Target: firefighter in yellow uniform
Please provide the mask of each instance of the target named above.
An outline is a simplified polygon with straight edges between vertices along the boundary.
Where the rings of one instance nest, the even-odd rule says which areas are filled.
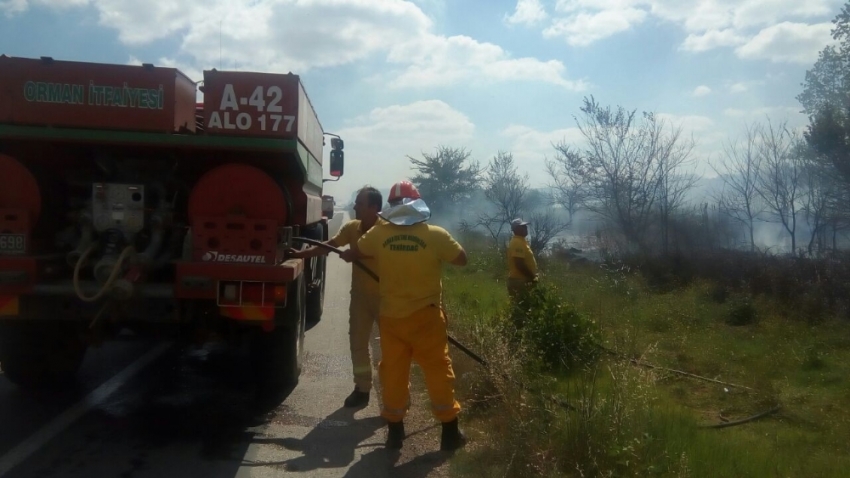
[[[519,218],[512,220],[511,225],[513,236],[509,243],[507,252],[508,270],[508,276],[507,287],[509,295],[512,301],[516,301],[523,291],[526,290],[538,282],[538,273],[536,260],[526,238],[528,234],[528,223]]]
[[[424,223],[430,216],[430,212],[414,185],[407,180],[394,185],[389,194],[389,207],[379,214],[384,220],[364,234],[354,246],[342,255],[348,261],[372,256],[377,262],[377,272],[380,278],[380,299],[379,322],[382,356],[379,366],[379,374],[382,385],[383,408],[381,414],[388,422],[387,449],[400,449],[405,436],[403,422],[410,404],[409,383],[411,361],[415,360],[423,370],[434,416],[442,423],[441,450],[452,451],[464,445],[467,439],[459,429],[457,416],[461,408],[455,397],[455,377],[448,351],[447,322],[441,306],[441,285],[442,263],[447,262],[461,267],[467,264],[466,252],[444,228]]]
[[[355,387],[351,394],[344,400],[344,406],[352,408],[366,406],[369,401],[372,384],[372,369],[369,342],[373,325],[378,319],[378,283],[359,267],[352,267],[349,313],[349,337],[351,358]],[[335,247],[340,247],[353,244],[379,220],[378,213],[382,209],[383,199],[379,190],[366,185],[357,194],[354,205],[356,219],[349,221],[340,228],[336,235],[325,243]],[[306,258],[328,254],[330,250],[316,246],[292,253],[293,257]],[[375,271],[377,266],[372,258],[365,258],[360,261],[369,269]]]

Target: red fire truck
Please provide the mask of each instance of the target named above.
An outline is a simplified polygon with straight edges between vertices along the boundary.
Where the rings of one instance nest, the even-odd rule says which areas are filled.
[[[0,56],[0,61],[0,365],[6,378],[24,387],[65,383],[73,378],[88,348],[126,329],[153,337],[191,337],[199,340],[220,339],[247,345],[258,383],[275,389],[295,384],[301,372],[305,330],[321,318],[325,279],[325,259],[300,260],[286,257],[288,249],[301,247],[295,237],[325,240],[329,233],[322,212],[324,132],[298,75],[208,70],[199,85],[175,68],[103,64]],[[337,136],[331,140],[330,175],[338,180],[343,172],[343,141]]]

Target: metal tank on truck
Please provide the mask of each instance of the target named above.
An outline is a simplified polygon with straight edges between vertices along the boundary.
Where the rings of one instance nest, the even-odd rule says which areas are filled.
[[[88,348],[126,329],[159,337],[215,337],[250,347],[252,369],[258,384],[272,391],[295,385],[302,369],[304,332],[321,319],[325,279],[325,257],[305,260],[286,257],[295,236],[327,240],[328,224],[322,213],[324,132],[298,75],[205,70],[202,87],[174,68],[17,58],[1,55],[0,60],[0,365],[6,378],[24,387],[72,382]],[[338,180],[343,173],[343,141],[335,136],[330,154],[330,174]],[[203,94],[203,103],[196,102],[198,88]]]

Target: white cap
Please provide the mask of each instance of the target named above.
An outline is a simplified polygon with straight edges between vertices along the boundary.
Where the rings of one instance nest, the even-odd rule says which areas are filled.
[[[515,227],[522,226],[529,224],[528,222],[524,221],[520,218],[516,218],[511,221],[511,227]]]

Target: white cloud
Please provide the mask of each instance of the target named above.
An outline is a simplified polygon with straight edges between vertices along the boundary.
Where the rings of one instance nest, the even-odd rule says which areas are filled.
[[[343,131],[349,136],[368,137],[370,142],[384,143],[388,142],[393,143],[402,137],[417,141],[438,136],[449,142],[462,141],[471,138],[475,128],[467,116],[441,100],[424,100],[405,105],[394,105],[382,108],[375,108],[367,114],[348,121]]]
[[[832,23],[823,23],[812,25],[798,23],[784,22],[779,24],[765,28],[747,43],[737,48],[736,53],[740,58],[749,59],[767,59],[773,62],[792,62],[806,64],[812,63],[817,59],[819,51],[832,40],[830,33],[832,27]]]
[[[517,24],[528,25],[534,25],[547,18],[547,14],[540,0],[518,0],[514,13],[510,16],[506,15],[504,19],[505,23],[513,25]]]
[[[749,90],[749,88],[747,84],[742,82],[738,82],[730,86],[730,92],[735,93],[741,93],[745,92]]]
[[[722,30],[730,27],[739,30],[770,25],[789,19],[812,19],[837,13],[843,1],[839,0],[696,0],[689,1],[675,0],[624,0],[624,3],[644,6],[658,18],[683,25],[687,31],[699,33],[712,30]]]
[[[839,0],[623,0],[557,0],[555,7],[555,15],[550,25],[543,30],[544,37],[562,37],[572,46],[583,46],[627,30],[645,21],[649,16],[681,26],[688,35],[679,46],[680,51],[702,52],[718,48],[735,48],[741,59],[769,59],[775,62],[808,62],[813,60],[813,52],[822,49],[828,39],[829,23],[824,23],[825,18],[838,12],[843,2]],[[821,23],[805,23],[813,20]]]
[[[504,128],[500,133],[503,136],[512,140],[512,146],[511,151],[515,152],[519,151],[522,155],[532,154],[536,154],[540,156],[549,155],[553,152],[552,144],[562,141],[573,142],[577,142],[581,141],[585,138],[577,127],[566,128],[549,131],[539,131],[527,126],[513,124]]]
[[[590,8],[598,10],[615,10],[628,8],[639,5],[644,2],[632,0],[557,0],[555,4],[555,11],[563,13],[569,13],[584,10]]]
[[[437,12],[441,14],[445,12],[448,0],[410,0],[415,4],[424,10],[433,12]]]
[[[0,0],[0,12],[2,12],[7,16],[11,16],[18,13],[25,11],[28,7],[27,0]]]
[[[679,47],[679,50],[686,51],[700,52],[714,49],[720,47],[736,46],[744,43],[748,40],[743,36],[739,34],[733,29],[726,29],[722,30],[713,30],[700,34],[691,33]]]
[[[513,58],[500,46],[463,36],[448,37],[435,34],[433,21],[414,2],[401,0],[208,0],[202,3],[159,0],[140,2],[134,0],[70,0],[76,5],[90,4],[96,7],[101,25],[117,30],[120,42],[130,45],[144,45],[156,40],[177,37],[180,51],[170,52],[169,57],[189,57],[197,69],[215,66],[273,72],[304,72],[312,68],[333,67],[383,55],[398,68],[399,77],[391,80],[397,87],[442,86],[478,78],[491,81],[533,80],[545,82],[576,90],[584,89],[586,83],[566,78],[563,62],[553,60],[545,61],[530,57]],[[54,0],[5,0],[6,11],[23,11],[33,5],[57,6],[69,3]],[[428,0],[427,5],[442,3]]]
[[[545,62],[530,57],[513,59],[499,46],[489,43],[483,43],[466,36],[445,37],[436,35],[426,34],[416,41],[401,43],[391,48],[388,59],[392,63],[408,65],[390,85],[398,87],[447,86],[461,81],[478,83],[487,81],[510,80],[530,80],[546,82],[577,91],[586,89],[587,85],[584,81],[566,80],[563,62],[552,60]]]
[[[51,8],[65,8],[86,5],[91,0],[0,0],[0,11],[8,17],[24,12],[33,6],[45,6]]]
[[[182,18],[192,22],[183,36],[182,50],[204,64],[219,64],[219,31],[222,36],[222,54],[225,64],[236,62],[261,71],[303,72],[311,68],[343,65],[387,51],[388,46],[423,36],[433,25],[420,9],[411,3],[385,0],[269,0],[261,3],[243,0],[244,8],[237,8],[225,0],[210,0],[218,5],[209,6],[209,12],[195,12]]]
[[[696,87],[693,92],[693,96],[698,97],[706,96],[706,95],[710,94],[712,90],[707,86],[703,85],[699,85],[701,86]]]
[[[814,18],[826,15],[833,15],[838,12],[841,2],[833,0],[808,0],[804,1],[794,0],[747,0],[733,10],[732,22],[736,27],[741,28],[756,26],[772,25],[789,18],[801,19]]]
[[[724,115],[735,118],[764,119],[769,117],[773,120],[779,120],[791,118],[796,119],[805,119],[805,116],[800,112],[800,108],[790,107],[759,107],[751,109],[733,108],[728,108],[723,111]]]
[[[755,88],[762,86],[766,84],[766,80],[750,80],[748,81],[744,81],[730,82],[726,84],[730,93],[734,94],[738,94],[743,93],[750,91]],[[767,76],[770,78],[770,75]]]
[[[336,131],[345,141],[345,149],[347,166],[344,181],[325,184],[331,194],[338,194],[347,198],[350,193],[367,183],[377,187],[389,187],[393,182],[413,176],[407,156],[419,157],[423,150],[430,151],[438,145],[455,146],[468,146],[475,134],[475,126],[465,114],[438,100],[427,100],[404,105],[396,105],[373,109],[369,113],[347,121],[345,126]]]
[[[606,10],[590,13],[583,12],[564,17],[555,19],[552,24],[543,31],[543,35],[548,38],[559,37],[565,38],[568,44],[575,46],[586,46],[597,41],[627,30],[645,20],[647,13],[643,10],[631,8]]]

